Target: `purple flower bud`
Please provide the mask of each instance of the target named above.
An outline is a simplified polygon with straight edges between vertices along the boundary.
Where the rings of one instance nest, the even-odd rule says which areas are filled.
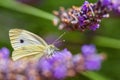
[[[83,61],[83,59],[82,55],[78,54],[76,55],[74,55],[72,60],[74,65],[77,65],[75,64],[79,63]]]
[[[103,6],[110,6],[111,4],[111,0],[99,0],[101,1]]]
[[[52,63],[51,65],[50,62],[46,59],[48,58],[42,57],[39,61],[39,65],[38,65],[41,70],[44,71],[50,71],[52,67]]]
[[[61,65],[58,66],[53,69],[53,73],[55,78],[60,79],[65,78],[65,77],[67,74],[67,70],[66,66],[61,64]]]
[[[90,29],[94,31],[99,28],[100,25],[98,24],[92,24],[94,25],[90,26]]]
[[[0,49],[0,57],[6,59],[8,59],[10,54],[9,50],[6,48],[4,47]]]
[[[8,71],[7,70],[9,62],[7,59],[1,59],[0,62],[0,72]]]
[[[70,53],[71,52],[66,49],[65,49],[61,51],[56,51],[48,60],[53,63],[56,62],[56,61],[61,63],[64,62],[69,59],[72,58],[72,54]]]
[[[84,21],[85,19],[81,16],[79,16],[78,19],[80,26],[83,26],[84,25]]]
[[[120,13],[120,1],[118,0],[100,0],[100,1],[102,4],[102,6],[107,7],[109,9],[111,9],[116,12]]]
[[[66,49],[65,49],[61,51],[61,53],[64,59],[71,59],[72,57],[72,56],[71,52]]]
[[[56,62],[60,63],[63,62],[64,58],[63,58],[62,54],[65,54],[60,52],[61,51],[56,51],[54,54],[47,59],[50,63],[55,63]]]
[[[101,67],[101,63],[102,61],[101,56],[96,54],[97,55],[88,56],[90,57],[86,58],[85,63],[85,68],[88,70],[99,70]]]
[[[81,49],[83,56],[89,56],[95,54],[96,54],[96,47],[93,45],[83,45]]]
[[[87,12],[89,9],[88,8],[89,2],[87,1],[86,0],[82,6],[82,11],[85,12],[83,11]]]
[[[118,0],[113,0],[111,1],[113,6],[113,10],[119,13],[120,13],[120,1]]]

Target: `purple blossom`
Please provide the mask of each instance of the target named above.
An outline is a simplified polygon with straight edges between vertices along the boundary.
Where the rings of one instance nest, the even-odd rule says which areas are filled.
[[[68,60],[72,58],[72,56],[71,52],[66,49],[65,49],[61,51],[62,57],[63,58],[66,60]],[[63,55],[63,53],[64,53],[64,54]]]
[[[72,54],[66,49],[65,49],[61,51],[57,51],[53,54],[55,55],[51,55],[53,56],[47,58],[46,56],[46,58],[44,57],[40,59],[39,63],[39,67],[42,71],[42,73],[48,72],[52,72],[54,74],[51,76],[55,76],[54,77],[59,79],[60,78],[64,78],[66,76],[67,72],[67,66],[65,65],[68,59],[69,60],[71,57],[72,59]]]
[[[84,25],[84,19],[85,21],[84,17],[80,16],[78,17],[79,25],[82,26]]]
[[[100,0],[100,1],[103,6],[108,8],[116,12],[120,13],[120,1],[118,0]]]
[[[96,47],[93,45],[83,45],[81,49],[82,51],[82,55],[83,53],[85,63],[84,64],[86,69],[89,70],[99,70],[101,67],[102,58],[100,54],[99,56],[96,51]]]
[[[120,1],[118,0],[112,0],[113,10],[114,11],[120,13]]]
[[[94,54],[96,55],[91,55],[86,58],[85,63],[85,68],[88,70],[99,70],[101,67],[102,60],[100,55]]]
[[[64,62],[69,59],[72,58],[72,54],[70,53],[71,52],[66,49],[65,49],[61,51],[57,51],[51,56],[53,57],[51,57],[47,60],[53,63],[56,61],[61,63]]]
[[[8,49],[4,47],[0,49],[0,58],[8,59],[10,55],[10,53]]]
[[[81,62],[82,56],[81,58],[79,53],[78,55],[74,55],[72,60],[74,64],[77,64],[80,60]]]
[[[90,29],[94,31],[99,28],[100,25],[98,24],[94,24],[90,26]]]
[[[81,5],[82,9],[81,12],[82,10],[84,14],[85,13],[88,12],[89,8],[88,9],[89,2],[87,1],[86,0],[82,6]]]
[[[84,61],[85,63],[84,59],[86,58],[79,54],[76,55],[74,55],[72,59],[73,64],[74,68],[76,71],[77,72],[86,70],[85,69],[84,64],[85,64]]]
[[[96,47],[93,45],[83,45],[81,49],[83,56],[87,56],[96,54]]]
[[[56,66],[53,70],[53,74],[55,78],[60,79],[65,78],[67,74],[67,69],[65,65],[61,64],[62,65]]]
[[[99,0],[101,1],[103,6],[107,6],[106,7],[111,5],[111,0]]]
[[[50,71],[52,67],[51,63],[45,58],[44,57],[40,59],[39,64],[39,68],[42,70],[46,71]]]

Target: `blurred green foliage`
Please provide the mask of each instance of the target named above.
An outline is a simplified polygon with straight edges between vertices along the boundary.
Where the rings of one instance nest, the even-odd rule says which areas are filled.
[[[62,39],[66,41],[62,47],[60,49],[67,48],[73,53],[79,53],[81,45],[89,43],[95,43],[97,44],[98,52],[103,52],[107,54],[107,58],[103,63],[102,67],[100,71],[97,71],[97,73],[111,80],[120,80],[120,43],[120,32],[119,28],[120,22],[120,15],[118,16],[113,13],[111,13],[111,17],[107,19],[102,20],[102,22],[100,28],[94,32],[90,31],[83,32],[68,32],[64,35]],[[59,35],[64,32],[59,30],[53,25],[52,21],[38,17],[28,14],[18,12],[4,7],[0,7],[0,47],[8,47],[12,52],[12,50],[9,39],[8,33],[10,28],[19,28],[28,30],[34,33],[39,35],[44,38],[48,35],[51,34]],[[68,8],[74,5],[77,6],[81,6],[84,1],[85,0],[56,0],[40,0],[39,3],[37,3],[33,5],[32,6],[47,12],[52,14],[53,9],[54,10],[58,10],[60,6],[67,8]],[[108,37],[108,40],[105,42],[104,41],[100,43],[98,39],[98,42],[94,42],[94,36],[99,36]],[[75,77],[70,79],[68,78],[70,80],[88,80],[88,79],[83,73],[83,75],[79,75]],[[89,2],[96,2],[96,0],[89,0]],[[112,45],[113,46],[114,46],[118,48],[112,48]],[[109,40],[109,38],[113,39],[114,40]],[[94,77],[99,78],[98,76],[94,76]],[[107,44],[103,44],[103,43],[106,43]],[[6,1],[8,0],[4,0]],[[1,2],[0,4],[1,6]],[[116,42],[117,40],[117,44]],[[110,45],[111,47],[109,47]],[[112,44],[113,42],[113,45]]]

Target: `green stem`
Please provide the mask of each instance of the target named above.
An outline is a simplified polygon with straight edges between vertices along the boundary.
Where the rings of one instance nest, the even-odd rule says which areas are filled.
[[[42,18],[50,20],[52,20],[56,17],[55,16],[46,12],[41,10],[28,5],[18,2],[14,0],[0,0],[0,6],[14,10],[24,13],[36,16]]]
[[[119,49],[120,49],[120,40],[118,40],[110,38],[97,36],[94,40],[93,43],[99,46],[112,48]]]
[[[110,80],[94,72],[88,71],[89,72],[85,72],[81,74],[91,79],[92,80]]]

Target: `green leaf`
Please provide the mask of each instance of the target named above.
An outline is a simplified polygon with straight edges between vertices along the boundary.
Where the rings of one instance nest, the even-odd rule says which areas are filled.
[[[55,16],[46,12],[34,7],[21,3],[14,0],[0,0],[0,6],[6,8],[18,11],[24,13],[32,15],[38,17],[50,20],[52,20],[56,17]]]
[[[93,43],[99,46],[112,48],[119,49],[120,49],[120,40],[115,39],[111,38],[103,37],[98,36],[94,39]]]
[[[92,80],[111,80],[109,79],[108,79],[94,72],[90,71],[87,72],[85,72],[81,74],[91,79]]]

